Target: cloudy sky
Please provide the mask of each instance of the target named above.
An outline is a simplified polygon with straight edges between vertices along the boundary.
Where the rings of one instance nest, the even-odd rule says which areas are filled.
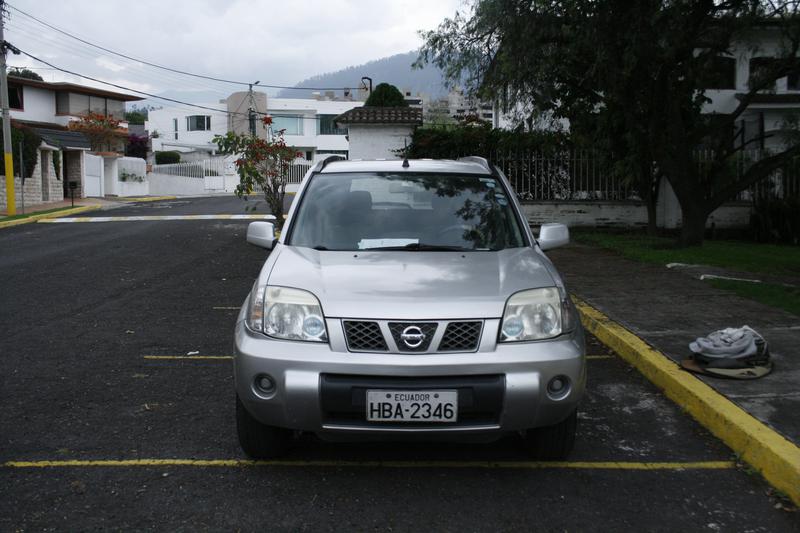
[[[463,0],[138,0],[12,0],[9,4],[10,17],[6,21],[6,39],[19,48],[56,66],[143,91],[158,93],[171,90],[217,92],[222,98],[238,87],[166,72],[98,50],[42,25],[14,8],[85,40],[136,58],[182,70],[231,80],[254,81],[278,85],[293,85],[304,78],[418,48],[422,44],[416,31],[435,28],[441,20],[464,8]],[[23,56],[12,56],[8,60],[9,65],[35,67],[46,81],[68,81],[100,86],[95,83],[64,74]]]

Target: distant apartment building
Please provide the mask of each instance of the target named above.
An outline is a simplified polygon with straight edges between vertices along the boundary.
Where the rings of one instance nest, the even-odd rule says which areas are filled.
[[[461,121],[468,117],[477,118],[498,128],[498,117],[493,103],[484,101],[467,94],[459,89],[453,89],[444,97],[437,98],[421,97],[423,112],[426,121],[433,122],[441,120]],[[410,100],[408,93],[405,99]]]
[[[238,133],[248,133],[253,130],[258,137],[267,138],[282,130],[286,143],[300,151],[305,159],[314,160],[329,154],[348,155],[347,130],[337,128],[333,121],[335,117],[353,108],[363,106],[363,101],[354,100],[350,94],[337,95],[331,91],[323,93],[313,93],[311,98],[272,98],[264,93],[247,91],[232,94],[226,99],[214,104],[202,104],[206,109],[172,106],[150,111],[146,127],[152,137],[152,151],[181,151],[185,159],[206,158],[218,150],[213,138],[231,131]],[[272,126],[265,125],[262,120],[266,114],[272,117]]]

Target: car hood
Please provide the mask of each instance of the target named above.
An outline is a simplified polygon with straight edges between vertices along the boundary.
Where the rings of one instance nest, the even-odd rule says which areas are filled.
[[[555,282],[546,265],[547,259],[533,248],[516,248],[493,252],[369,251],[348,252],[336,251],[319,251],[302,247],[281,246],[268,278],[268,284],[305,289],[318,296],[326,317],[418,320],[423,319],[498,318],[502,316],[506,300],[511,294],[525,289],[554,286]]]

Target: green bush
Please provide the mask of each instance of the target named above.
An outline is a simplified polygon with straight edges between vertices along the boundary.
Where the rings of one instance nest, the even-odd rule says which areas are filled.
[[[14,174],[20,176],[20,163],[19,154],[20,142],[22,142],[23,148],[23,157],[25,165],[24,171],[26,178],[31,176],[38,162],[39,156],[38,149],[42,142],[41,137],[32,130],[26,127],[12,127],[11,131]],[[0,146],[2,146],[3,139],[2,134],[2,130],[0,130]],[[4,170],[0,169],[0,175],[4,174]]]
[[[573,148],[572,144],[566,135],[556,132],[519,132],[491,128],[490,124],[480,121],[468,121],[454,127],[420,127],[413,133],[411,142],[408,148],[408,156],[414,158],[454,159],[460,157],[471,155],[493,158],[499,153],[513,153],[519,151],[554,151]]]
[[[386,83],[379,83],[364,103],[364,107],[407,107],[408,105],[402,93],[393,85]]]
[[[179,163],[181,159],[180,152],[176,151],[156,151],[155,154],[155,160],[156,164],[168,164]]]

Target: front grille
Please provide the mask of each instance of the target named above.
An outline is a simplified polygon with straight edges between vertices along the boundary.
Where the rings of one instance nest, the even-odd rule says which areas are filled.
[[[438,348],[438,351],[473,351],[477,349],[480,336],[482,323],[478,321],[470,322],[450,322],[447,327]]]
[[[353,351],[389,351],[384,339],[378,322],[362,321],[344,321],[344,328],[349,349]]]
[[[428,323],[416,322],[389,322],[389,328],[398,349],[405,352],[423,352],[427,351],[437,328],[437,323],[433,322]],[[412,341],[411,345],[407,344],[402,337],[403,333],[409,328],[418,328],[424,336],[422,340],[418,345],[414,346],[419,341]],[[414,329],[413,332],[418,331]]]

